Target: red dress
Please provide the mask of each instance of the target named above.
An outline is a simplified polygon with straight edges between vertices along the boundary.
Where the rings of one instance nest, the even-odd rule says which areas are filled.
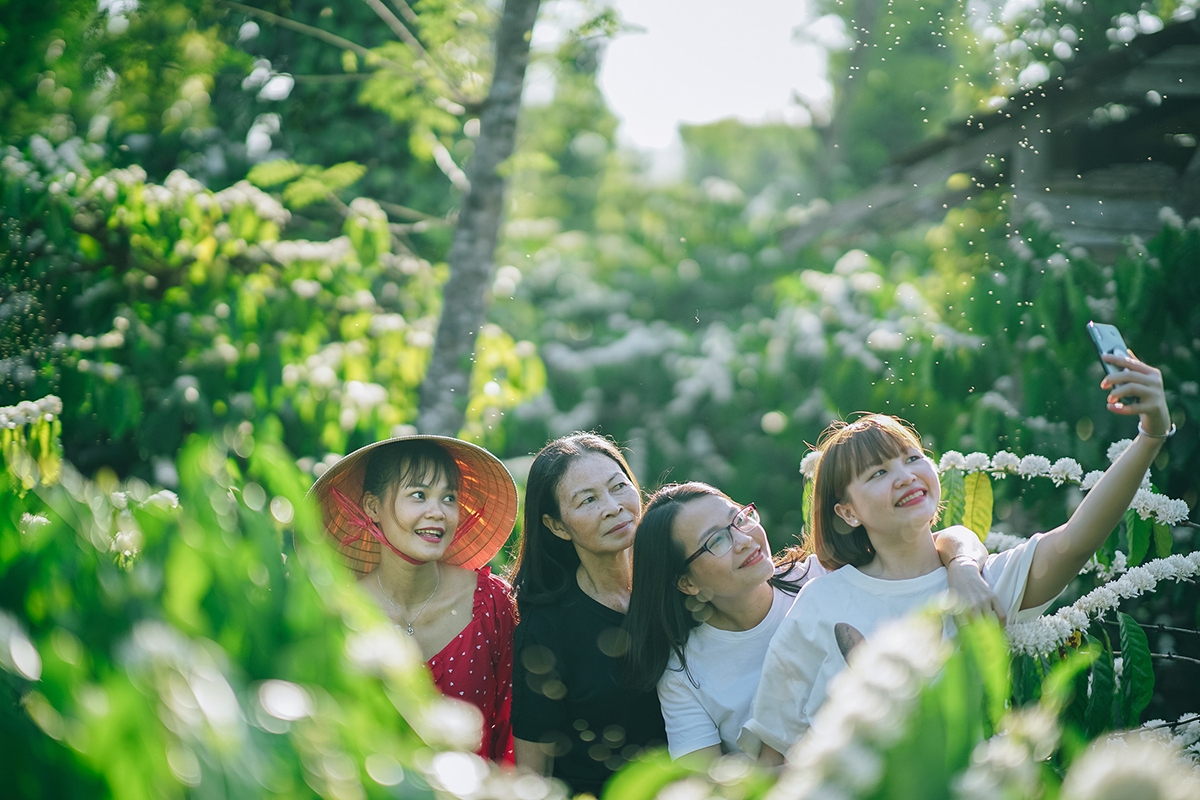
[[[436,685],[444,695],[464,699],[480,709],[484,719],[482,744],[479,755],[497,762],[513,763],[513,742],[511,732],[512,662],[515,611],[510,588],[504,580],[491,574],[487,566],[477,571],[478,578],[473,597],[472,618],[464,630],[427,662]]]

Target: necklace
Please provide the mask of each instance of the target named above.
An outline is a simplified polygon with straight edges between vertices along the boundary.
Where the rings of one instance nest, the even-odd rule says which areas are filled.
[[[421,606],[411,620],[405,618],[392,598],[391,594],[384,588],[377,572],[377,583],[383,594],[389,602],[394,610],[401,618],[404,622],[404,626],[407,634],[411,636],[415,635],[413,625],[435,595],[440,587],[440,580],[441,576],[440,567],[440,562],[435,562],[435,568],[437,572],[437,581],[434,589]]]

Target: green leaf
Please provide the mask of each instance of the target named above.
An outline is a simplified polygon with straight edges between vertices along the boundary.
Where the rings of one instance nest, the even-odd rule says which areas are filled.
[[[1155,521],[1152,526],[1155,549],[1155,556],[1158,558],[1165,558],[1171,555],[1173,542],[1170,526],[1160,522]]]
[[[360,179],[367,172],[366,167],[355,162],[343,162],[325,170],[319,175],[319,180],[332,191],[337,191],[348,187]]]
[[[1098,561],[1106,567],[1110,567],[1113,563],[1119,542],[1120,525],[1113,529],[1113,530],[1102,545],[1097,551],[1096,556]]]
[[[1143,519],[1132,509],[1126,513],[1126,533],[1129,543],[1128,566],[1132,567],[1140,565],[1148,553],[1153,531],[1153,523],[1147,519]]]
[[[953,525],[962,524],[965,507],[965,484],[963,473],[954,467],[945,471],[940,477],[942,501],[944,505],[941,522],[944,527]]]
[[[198,553],[181,538],[174,542],[165,566],[164,582],[166,589],[163,599],[163,606],[170,620],[189,632],[207,632],[206,616],[200,605],[212,585],[212,571]],[[198,530],[192,536],[202,540],[204,533]],[[196,522],[189,520],[184,523],[184,527],[196,526]]]
[[[661,790],[676,781],[689,776],[690,772],[683,766],[671,760],[665,751],[656,751],[628,764],[609,780],[604,787],[602,798],[606,800],[653,800]]]
[[[1009,659],[1007,643],[1002,629],[998,622],[980,616],[958,630],[958,641],[964,655],[969,659],[983,689],[985,711],[992,730],[997,726],[1004,715],[1012,690],[1009,673]]]
[[[979,471],[967,475],[964,480],[965,490],[962,524],[977,534],[981,541],[985,541],[991,528],[993,507],[993,492],[990,478],[985,472]]]
[[[249,172],[247,176],[248,180],[255,185],[264,188],[278,185],[292,180],[299,176],[304,170],[303,166],[289,160],[272,160],[255,165]]]
[[[1119,611],[1121,653],[1123,664],[1121,677],[1122,711],[1121,724],[1127,728],[1135,726],[1138,722],[1142,713],[1152,698],[1155,680],[1147,637],[1140,625],[1130,616]]]
[[[969,763],[972,745],[981,737],[983,696],[980,683],[975,679],[969,658],[961,648],[944,664],[939,679],[927,690],[938,699],[938,709],[945,731],[944,761],[948,772],[953,774],[965,769]]]
[[[802,510],[804,521],[805,539],[811,539],[813,532],[813,492],[814,480],[805,479],[802,494]]]
[[[1011,664],[1013,691],[1013,706],[1019,707],[1038,700],[1041,696],[1043,670],[1040,661],[1028,655],[1021,655],[1014,658]]]
[[[1115,682],[1114,661],[1111,643],[1106,633],[1101,630],[1103,648],[1097,659],[1092,663],[1090,689],[1084,717],[1084,727],[1087,737],[1092,738],[1113,727],[1113,714],[1115,691]]]
[[[922,689],[918,708],[906,724],[908,729],[901,738],[887,753],[885,759],[884,779],[875,792],[868,794],[881,800],[909,800],[913,798],[949,798],[949,776],[946,766],[946,752],[949,748],[947,722],[934,691],[927,686]]]
[[[283,199],[288,206],[294,209],[299,209],[325,199],[329,195],[330,191],[326,184],[319,179],[306,176],[288,185],[283,192]]]
[[[1077,675],[1087,670],[1100,655],[1101,648],[1094,644],[1072,651],[1048,672],[1042,685],[1042,702],[1051,704],[1060,709],[1065,707],[1071,700],[1075,692],[1075,680]]]

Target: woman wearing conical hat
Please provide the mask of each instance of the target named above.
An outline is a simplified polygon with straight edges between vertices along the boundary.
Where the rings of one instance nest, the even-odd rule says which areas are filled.
[[[485,566],[504,544],[515,523],[517,504],[516,486],[502,463],[484,449],[460,440],[435,436],[410,436],[378,442],[353,452],[324,473],[311,490],[322,506],[326,529],[361,585],[404,635],[410,636],[423,655],[442,694],[472,703],[483,715],[483,736],[479,755],[498,761],[511,761],[512,639],[515,617],[510,587]]]

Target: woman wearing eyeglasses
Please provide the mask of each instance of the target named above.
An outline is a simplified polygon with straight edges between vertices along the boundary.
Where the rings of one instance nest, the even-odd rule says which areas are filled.
[[[627,660],[630,681],[639,689],[657,688],[672,759],[694,752],[710,756],[740,751],[735,742],[749,714],[770,640],[804,584],[827,573],[815,556],[796,546],[774,557],[755,505],[740,506],[711,485],[695,482],[664,487],[650,497],[633,542],[633,582],[626,627],[631,639]],[[958,525],[937,535],[938,553],[950,568],[950,585],[970,607],[998,612],[999,606],[978,572],[987,551],[971,531]]]

